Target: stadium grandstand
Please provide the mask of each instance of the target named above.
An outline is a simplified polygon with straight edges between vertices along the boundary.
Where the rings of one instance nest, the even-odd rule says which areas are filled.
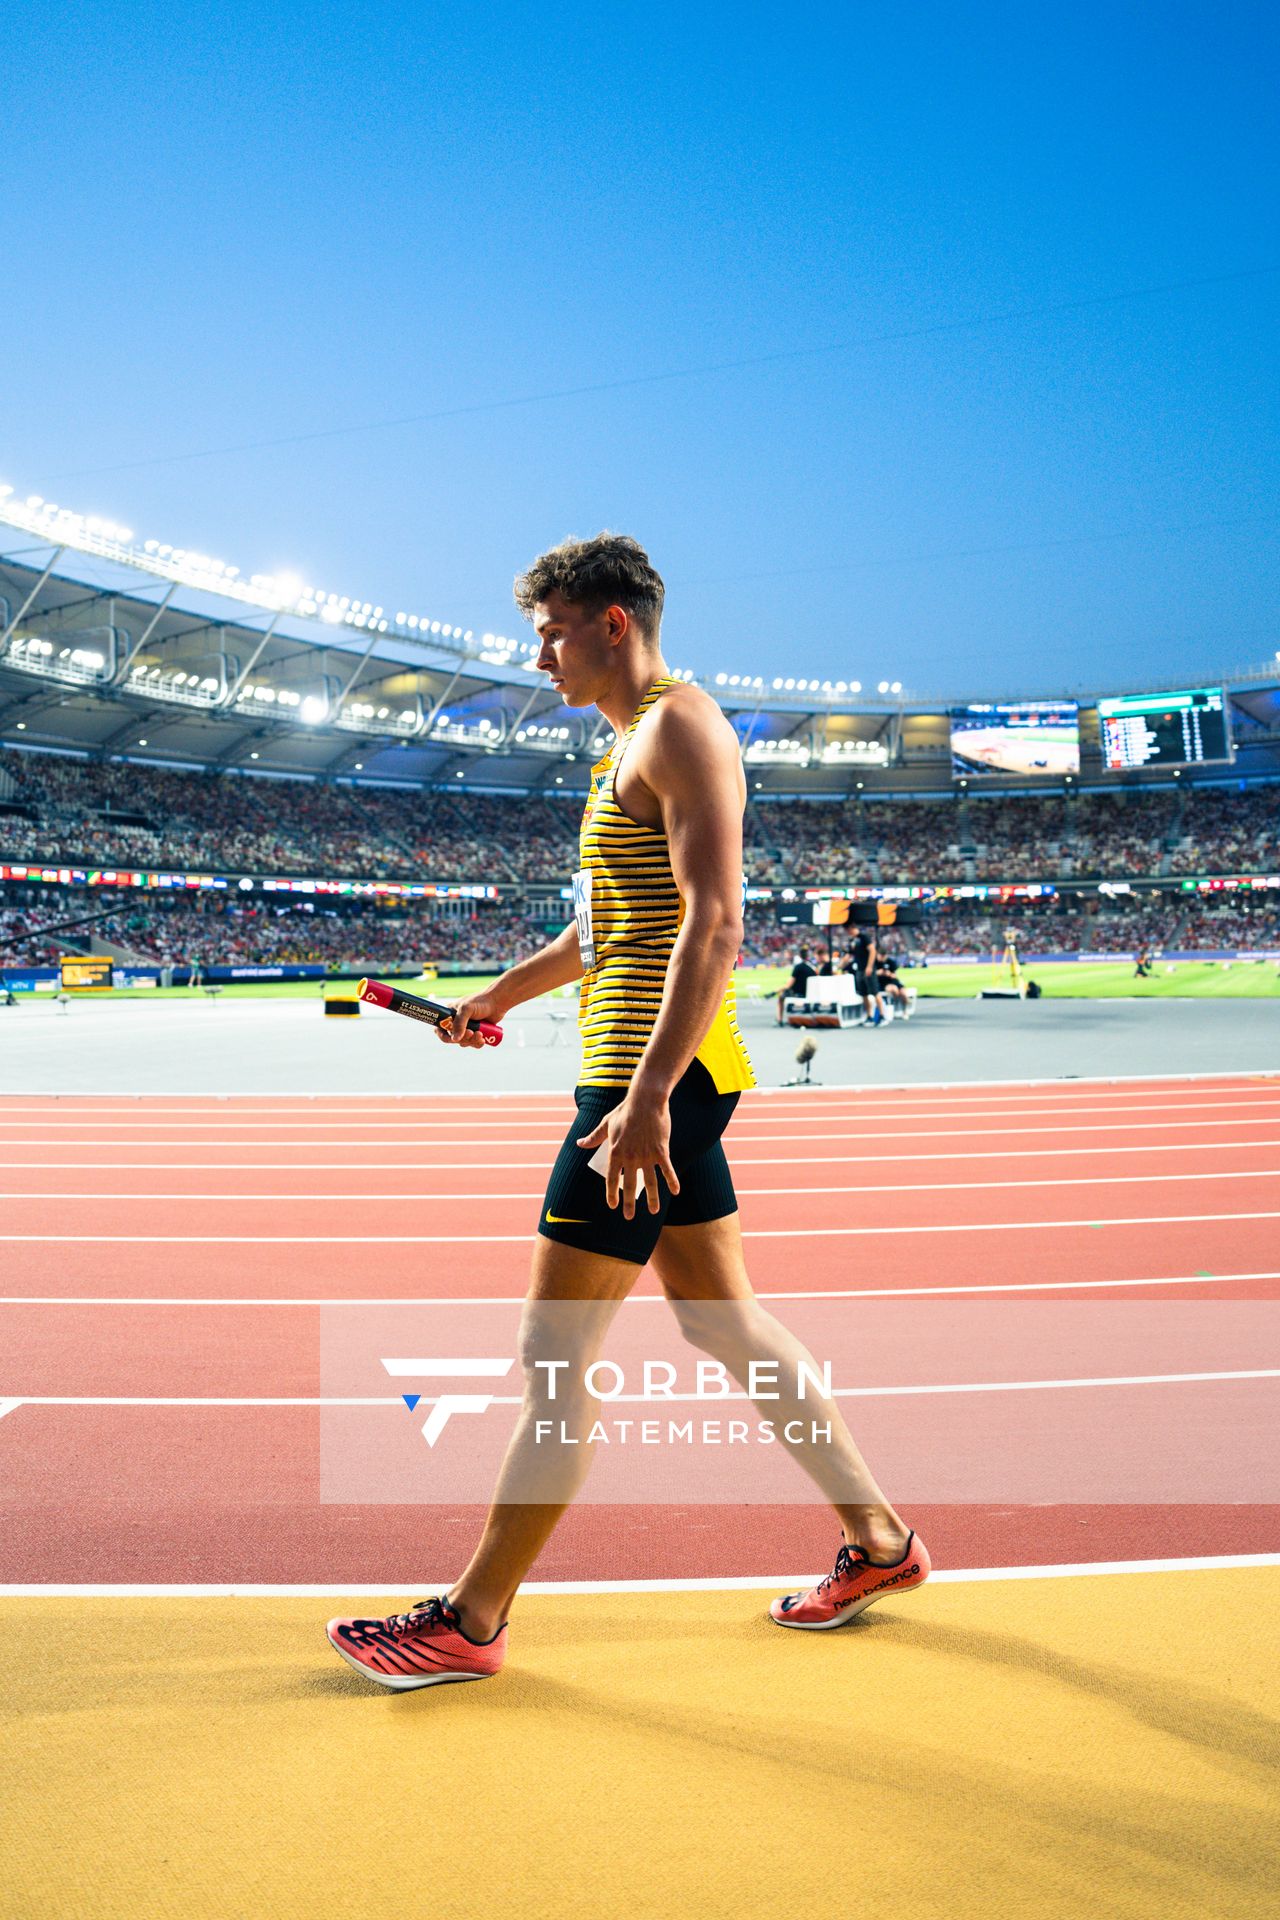
[[[209,970],[492,969],[562,918],[589,767],[609,743],[595,717],[566,710],[538,672],[531,640],[465,630],[432,614],[388,608],[284,576],[246,576],[226,563],[0,488],[0,523],[10,534],[0,564],[0,967],[46,971],[66,952],[112,955],[123,967]],[[1269,951],[1280,943],[1280,656],[1268,664],[1210,675],[1221,696],[1221,743],[1116,768],[1111,739],[1126,688],[1079,695],[1075,773],[1032,760],[1023,772],[957,773],[945,698],[910,695],[898,682],[711,674],[702,679],[739,733],[747,775],[745,963],[769,966],[789,958],[797,939],[778,909],[805,894],[918,897],[926,914],[911,942],[927,956],[987,954],[1015,924],[1025,947],[1051,953]]]

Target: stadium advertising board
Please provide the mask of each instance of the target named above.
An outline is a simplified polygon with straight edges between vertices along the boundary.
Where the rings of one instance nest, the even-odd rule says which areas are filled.
[[[60,961],[60,983],[63,991],[103,991],[113,988],[113,962],[109,956],[67,956]]]
[[[169,891],[223,891],[279,893],[348,898],[480,899],[497,900],[502,896],[498,884],[443,882],[434,883],[265,876],[256,877],[56,866],[25,863],[0,863],[0,879],[50,884]]]
[[[1103,764],[1108,771],[1122,771],[1149,766],[1177,766],[1228,760],[1233,757],[1224,690],[1219,687],[1099,699],[1097,705]]]
[[[1063,776],[1080,772],[1079,709],[1077,702],[1065,700],[1021,703],[975,704],[948,709],[953,778],[984,774]]]

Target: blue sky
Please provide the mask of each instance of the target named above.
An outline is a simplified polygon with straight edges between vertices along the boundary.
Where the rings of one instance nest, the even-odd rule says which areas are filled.
[[[668,583],[667,658],[684,667],[901,681],[916,691],[1087,690],[1202,675],[1272,655],[1280,574],[1277,343],[1280,294],[1273,8],[1211,5],[942,8],[707,8],[223,6],[215,12],[108,4],[48,7],[11,27],[1,220],[9,291],[0,308],[0,480],[261,571],[287,566],[321,586],[477,628],[518,632],[509,581],[523,563],[560,536],[614,526],[644,539]]]

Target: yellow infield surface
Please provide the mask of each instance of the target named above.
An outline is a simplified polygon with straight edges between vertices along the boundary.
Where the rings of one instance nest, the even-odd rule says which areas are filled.
[[[321,1628],[329,1613],[391,1611],[391,1600],[18,1598],[0,1601],[5,1732],[0,1770],[0,1910],[7,1916],[395,1916],[729,1916],[742,1920],[852,1912],[872,1902],[943,1920],[982,1915],[1247,1916],[1275,1913],[1279,1567],[942,1584],[879,1606],[839,1633],[786,1633],[763,1618],[764,1594],[737,1592],[529,1596],[517,1610],[509,1666],[498,1679],[395,1696],[378,1693],[329,1651]]]

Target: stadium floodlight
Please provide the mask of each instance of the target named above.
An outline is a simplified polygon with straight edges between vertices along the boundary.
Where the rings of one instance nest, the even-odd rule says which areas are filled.
[[[213,593],[278,615],[286,614],[303,619],[320,618],[327,624],[387,631],[383,606],[357,601],[306,585],[292,569],[241,577],[241,568],[194,549],[149,538],[139,543],[132,529],[98,515],[83,515],[34,494],[20,500],[8,482],[0,485],[0,522],[34,535],[37,539],[134,568],[175,584]],[[473,637],[456,626],[446,630],[454,646],[466,645]],[[441,626],[417,615],[415,631],[433,627],[438,634]]]
[[[891,691],[895,694],[900,694],[902,691],[902,683],[899,681],[894,681],[891,686]]]
[[[328,705],[326,700],[316,695],[309,695],[301,700],[300,717],[308,724],[319,724],[327,717]]]
[[[878,691],[881,695],[886,694],[889,690],[889,682],[882,680],[878,685]]]

